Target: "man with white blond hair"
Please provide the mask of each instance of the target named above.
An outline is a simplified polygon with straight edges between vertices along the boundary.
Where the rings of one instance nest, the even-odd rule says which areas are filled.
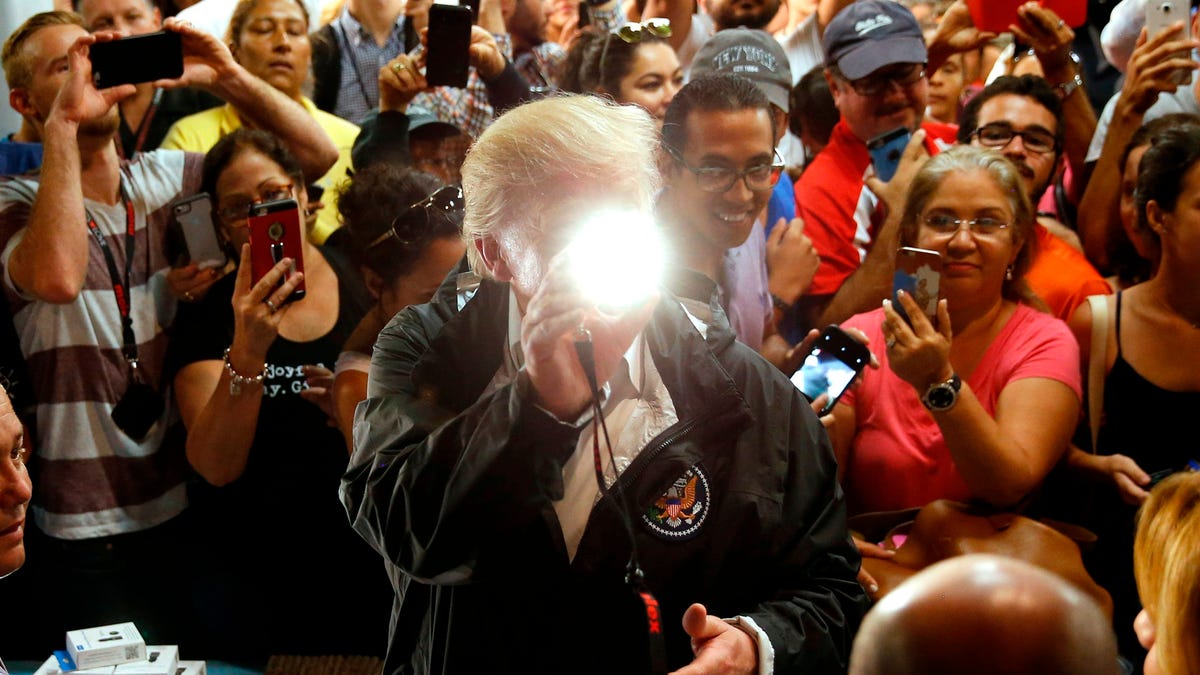
[[[624,309],[600,308],[578,268],[593,261],[603,287],[628,281],[651,262],[634,263],[657,228],[628,225],[649,213],[657,184],[655,125],[644,111],[589,97],[554,97],[514,109],[497,120],[477,141],[462,168],[470,272],[450,276],[431,303],[401,311],[380,335],[372,362],[368,397],[356,411],[355,448],[341,492],[353,525],[389,562],[398,593],[386,670],[420,673],[517,672],[835,673],[844,671],[850,640],[867,602],[854,577],[860,562],[846,530],[844,500],[827,437],[803,397],[780,372],[735,339],[710,287],[708,303],[683,300],[652,286]],[[587,218],[610,208],[624,214],[603,220],[603,240],[629,236],[615,254],[589,247],[581,257],[573,240],[588,233]],[[582,363],[594,368],[594,387]]]

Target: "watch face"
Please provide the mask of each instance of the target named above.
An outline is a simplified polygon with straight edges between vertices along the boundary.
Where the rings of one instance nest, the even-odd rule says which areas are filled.
[[[927,395],[927,399],[930,406],[936,409],[944,409],[952,405],[956,399],[956,392],[949,386],[944,384],[931,388]]]

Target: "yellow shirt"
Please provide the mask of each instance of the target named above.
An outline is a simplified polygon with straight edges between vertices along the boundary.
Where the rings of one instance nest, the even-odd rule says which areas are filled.
[[[302,98],[301,102],[335,144],[339,152],[338,159],[325,175],[313,182],[325,190],[321,199],[324,206],[319,212],[315,224],[308,234],[311,241],[319,246],[341,224],[337,212],[337,194],[348,175],[347,171],[351,168],[351,150],[360,128],[350,122],[318,109],[309,98]],[[233,106],[227,105],[214,108],[182,118],[171,127],[160,147],[195,152],[206,153],[219,139],[243,126],[239,116]]]

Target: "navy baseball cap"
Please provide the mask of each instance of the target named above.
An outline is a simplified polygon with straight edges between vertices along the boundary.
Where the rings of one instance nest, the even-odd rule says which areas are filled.
[[[839,12],[826,28],[823,39],[826,64],[835,66],[847,79],[854,80],[862,78],[883,67],[898,63],[923,63],[927,61],[927,52],[921,28],[912,13],[904,6],[891,0],[858,0]]]

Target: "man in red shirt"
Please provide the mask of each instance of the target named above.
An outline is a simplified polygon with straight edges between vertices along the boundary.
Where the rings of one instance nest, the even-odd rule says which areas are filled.
[[[826,78],[841,117],[826,147],[821,151],[796,185],[797,214],[805,221],[807,232],[822,260],[808,294],[801,301],[802,321],[812,327],[839,322],[856,313],[874,308],[890,291],[896,235],[895,226],[883,227],[878,198],[863,182],[871,163],[866,142],[893,129],[922,130],[926,152],[932,154],[954,142],[955,126],[923,121],[927,95],[926,63],[928,55],[920,26],[910,11],[898,3],[885,0],[859,0],[840,12],[825,30],[823,45],[826,57]]]

